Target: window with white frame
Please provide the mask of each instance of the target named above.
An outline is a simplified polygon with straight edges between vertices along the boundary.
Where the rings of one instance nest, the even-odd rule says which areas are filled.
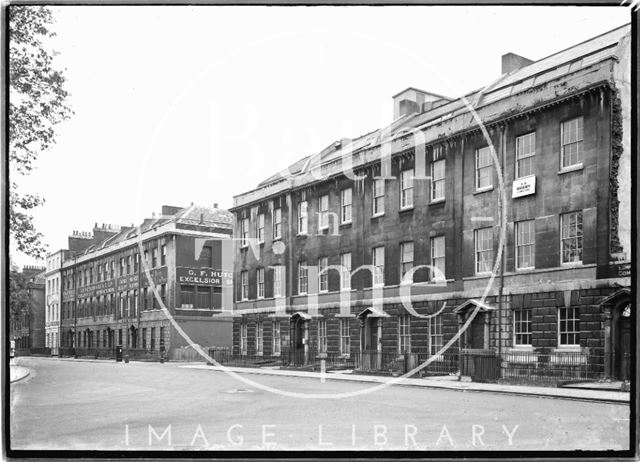
[[[281,326],[280,321],[274,320],[272,326],[273,324],[273,328],[272,343],[273,341],[272,349],[274,356],[280,355],[281,351]]]
[[[579,334],[580,330],[579,319],[579,311],[578,307],[562,307],[558,309],[558,342],[559,346],[575,346],[579,345]]]
[[[340,318],[339,321],[340,348],[340,354],[348,356],[350,355],[350,327],[349,322],[350,322],[349,318]]]
[[[438,315],[429,319],[429,337],[430,355],[435,355],[442,349],[443,345],[442,320],[442,315]]]
[[[328,292],[328,273],[327,269],[328,265],[328,257],[322,257],[318,259],[318,276],[319,292]]]
[[[240,326],[240,349],[241,355],[247,355],[248,346],[247,337],[247,324],[243,323]]]
[[[410,353],[411,349],[410,324],[410,316],[407,314],[403,314],[398,317],[398,353]]]
[[[277,208],[273,210],[273,240],[282,238],[282,212],[281,208]]]
[[[561,263],[579,263],[582,261],[583,239],[583,228],[582,211],[577,211],[560,215],[561,221]]]
[[[485,147],[476,150],[475,163],[476,167],[475,174],[475,186],[476,190],[487,189],[493,187],[493,161],[490,147]]]
[[[561,167],[565,168],[580,164],[582,159],[583,127],[583,117],[578,117],[561,123]]]
[[[263,353],[263,332],[264,326],[262,321],[256,323],[256,335],[255,339],[256,343],[255,347],[257,356],[258,355],[262,355]]]
[[[248,246],[249,230],[249,219],[247,218],[242,218],[240,224],[240,232],[241,246],[244,247]]]
[[[341,290],[351,290],[351,253],[349,252],[344,253],[340,254],[341,275],[340,282],[340,286]]]
[[[341,223],[351,223],[352,219],[352,188],[348,188],[341,191]]]
[[[329,195],[323,195],[318,198],[319,222],[319,229],[324,229],[328,228],[329,224]]]
[[[306,200],[298,202],[298,234],[307,234],[308,230],[308,205]]]
[[[326,319],[318,319],[318,353],[327,353],[327,326]]]
[[[400,244],[400,256],[401,260],[400,264],[401,270],[401,274],[400,276],[401,282],[405,282],[404,279],[406,273],[413,268],[414,252],[414,246],[413,242],[405,242]],[[408,283],[413,282],[411,280],[407,281]]]
[[[303,261],[298,263],[298,294],[306,294],[308,290],[308,269],[305,262]]]
[[[441,159],[431,163],[431,195],[430,200],[432,201],[443,200],[445,197],[445,159]]]
[[[264,268],[257,268],[256,273],[257,294],[257,298],[264,298],[265,283],[264,282]]]
[[[241,271],[240,276],[241,274],[241,300],[247,300],[249,295],[248,293],[249,291],[248,275],[248,271],[244,270],[246,271]]]
[[[400,185],[401,192],[400,201],[400,208],[402,209],[409,208],[413,206],[413,185],[414,169],[409,169],[401,172]]]
[[[373,285],[376,286],[384,286],[384,268],[385,264],[384,255],[384,246],[380,246],[373,248],[372,253],[372,265],[374,266]]]
[[[264,213],[261,213],[257,215],[256,226],[256,236],[259,243],[263,243],[264,241],[265,216]]]
[[[535,220],[528,220],[517,222],[515,227],[516,237],[516,269],[523,269],[534,268],[535,264]]]
[[[475,267],[476,273],[482,273],[491,272],[493,263],[493,229],[490,227],[475,230]]]
[[[515,309],[513,313],[514,315],[514,346],[532,346],[531,309],[521,308],[523,309]]]
[[[430,239],[431,270],[430,281],[437,281],[446,279],[445,252],[445,236],[438,236]],[[435,269],[440,271],[438,273]]]
[[[282,276],[283,270],[283,265],[277,265],[273,267],[273,297],[279,297],[283,296],[283,280]]]
[[[373,208],[372,212],[374,216],[376,216],[384,214],[385,208],[384,209],[385,189],[385,179],[375,179],[373,183]]]
[[[535,132],[516,137],[516,179],[525,177],[534,174],[535,146]]]

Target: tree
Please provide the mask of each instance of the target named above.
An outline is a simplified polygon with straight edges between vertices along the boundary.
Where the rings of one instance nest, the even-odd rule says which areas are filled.
[[[45,251],[41,234],[35,227],[29,211],[43,203],[44,199],[38,195],[20,193],[14,177],[29,174],[32,170],[39,153],[48,149],[55,143],[56,125],[70,117],[73,113],[66,102],[69,95],[64,87],[65,79],[63,72],[54,68],[53,58],[57,53],[47,48],[43,42],[56,35],[47,27],[55,21],[48,7],[40,6],[13,5],[8,8],[9,19],[9,162],[11,179],[9,200],[10,210],[9,224],[10,236],[16,244],[19,251],[36,258],[43,258]]]

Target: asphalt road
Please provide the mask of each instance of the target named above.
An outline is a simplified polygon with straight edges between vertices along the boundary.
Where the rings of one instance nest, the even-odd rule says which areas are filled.
[[[180,367],[179,363],[130,363],[73,361],[44,358],[18,358],[17,363],[30,368],[31,373],[26,379],[11,385],[11,447],[15,449],[152,450],[176,449],[187,450],[319,449],[366,450],[591,450],[628,449],[629,439],[629,406],[625,405],[485,393],[394,386],[341,399],[306,399],[269,392],[221,372]],[[290,393],[358,393],[370,388],[372,384],[327,381],[305,378],[244,375],[246,379]]]

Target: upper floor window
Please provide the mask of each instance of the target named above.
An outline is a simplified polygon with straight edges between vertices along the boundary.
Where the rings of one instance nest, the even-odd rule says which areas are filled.
[[[265,218],[265,214],[261,213],[257,215],[256,236],[259,243],[264,243],[264,238]]]
[[[308,269],[305,262],[298,262],[298,294],[306,294],[308,290]]]
[[[534,174],[535,144],[535,132],[516,137],[516,179],[528,176]]]
[[[401,192],[400,197],[400,208],[402,209],[409,208],[413,206],[413,185],[414,169],[409,169],[401,172],[400,185]]]
[[[298,203],[298,234],[307,234],[308,230],[308,205],[306,200],[305,200]]]
[[[328,265],[328,257],[321,257],[318,261],[318,274],[319,292],[328,292],[328,273],[327,269]]]
[[[131,272],[132,256],[130,255],[128,255],[126,261],[126,270],[127,274],[130,274]]]
[[[409,283],[413,280],[405,281],[403,280],[407,272],[413,268],[414,252],[414,247],[413,242],[405,242],[400,244],[401,272],[400,278],[402,283],[403,282]]]
[[[157,247],[153,247],[152,250],[152,268],[154,268],[157,266],[158,260],[158,251]]]
[[[561,215],[561,263],[567,263],[576,262],[578,263],[582,261],[583,237],[583,229],[582,210]]]
[[[352,188],[348,188],[341,191],[341,223],[350,223],[352,220]]]
[[[273,267],[273,297],[279,297],[283,296],[283,267],[282,265],[278,265]]]
[[[139,269],[139,255],[140,254],[136,253],[134,255],[134,272],[136,272],[137,273]]]
[[[161,266],[167,265],[166,264],[166,245],[162,245],[161,248]],[[210,252],[210,249],[207,247],[203,247],[203,252],[205,248]],[[209,259],[206,260],[210,260],[210,257]]]
[[[384,286],[384,269],[385,263],[384,246],[374,247],[372,253],[372,263],[374,267],[373,282],[374,286]]]
[[[558,309],[558,346],[575,346],[579,345],[579,338],[580,328],[578,307],[570,307],[568,308],[562,307]]]
[[[329,224],[329,195],[323,195],[319,197],[318,205],[319,215],[319,229],[324,229],[328,228]]]
[[[492,172],[493,166],[493,161],[490,147],[485,147],[476,150],[475,163],[476,167],[475,174],[475,186],[476,190],[487,189],[493,187],[493,176]]]
[[[432,201],[443,200],[445,197],[445,158],[437,161],[432,162],[431,167],[431,195],[430,200]]]
[[[126,275],[125,274],[125,260],[123,256],[121,259],[120,257],[120,276]]]
[[[410,322],[410,316],[407,314],[403,314],[398,317],[398,353],[409,353],[411,350]]]
[[[351,253],[347,252],[340,255],[341,275],[340,281],[340,286],[341,290],[347,290],[351,288]]]
[[[248,271],[244,270],[246,271],[241,271],[240,276],[241,274],[241,300],[247,300],[249,295],[248,292]]]
[[[372,212],[374,216],[376,216],[384,214],[384,207],[385,185],[385,179],[375,179],[373,183],[373,208]]]
[[[564,168],[580,164],[582,159],[583,127],[583,117],[578,117],[561,123],[561,167]]]
[[[431,280],[434,281],[446,279],[445,264],[445,236],[438,236],[430,239],[431,263]]]
[[[247,218],[243,218],[240,223],[240,232],[241,246],[244,247],[248,246],[249,230],[249,219]]]
[[[264,298],[264,291],[265,287],[264,278],[264,268],[258,268],[256,272],[257,294],[257,298]]]
[[[536,265],[534,263],[535,257],[535,220],[516,222],[516,268],[519,269],[532,268]]]
[[[277,208],[273,210],[273,240],[282,238],[282,212],[281,208]]]
[[[490,227],[475,230],[475,269],[476,273],[482,273],[491,272],[493,261],[493,229]]]

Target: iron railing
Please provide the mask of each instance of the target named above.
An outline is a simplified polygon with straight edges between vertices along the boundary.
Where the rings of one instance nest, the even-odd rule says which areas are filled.
[[[554,351],[550,352],[520,351],[503,352],[501,368],[503,381],[518,382],[546,382],[559,384],[568,382],[595,381],[603,376],[603,363],[604,359],[602,355],[585,352],[572,352]]]

